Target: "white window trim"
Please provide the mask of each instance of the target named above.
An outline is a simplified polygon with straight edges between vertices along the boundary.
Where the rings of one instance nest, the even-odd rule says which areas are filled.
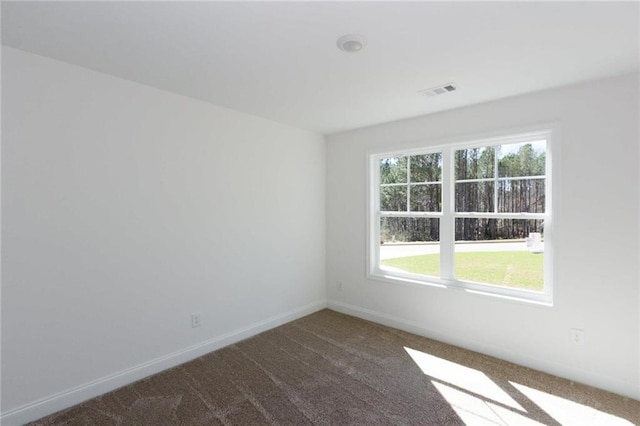
[[[532,303],[547,306],[553,306],[554,283],[553,246],[554,225],[553,221],[557,207],[558,197],[554,188],[554,180],[558,182],[559,172],[557,168],[559,153],[559,127],[556,123],[476,138],[459,138],[455,140],[432,142],[416,142],[398,147],[391,150],[375,150],[367,153],[367,266],[366,275],[368,279],[403,285],[442,288],[495,297],[514,301]],[[442,152],[444,166],[442,172],[442,212],[398,212],[398,216],[425,217],[440,217],[440,232],[441,278],[396,271],[391,273],[380,268],[380,222],[378,212],[380,179],[378,162],[380,157],[389,156],[426,154],[430,152]],[[453,178],[453,152],[457,149],[494,145],[530,142],[542,139],[546,139],[545,180],[545,213],[489,213],[455,212],[453,194],[455,182]],[[461,217],[533,219],[543,219],[545,224],[544,277],[544,288],[542,292],[457,280],[453,277],[454,243],[454,220]],[[450,238],[442,238],[442,235],[450,235]],[[445,185],[449,186],[448,191],[444,190]]]

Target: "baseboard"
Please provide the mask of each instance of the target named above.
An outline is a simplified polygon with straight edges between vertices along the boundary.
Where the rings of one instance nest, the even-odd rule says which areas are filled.
[[[540,359],[476,341],[464,340],[432,330],[420,324],[398,317],[389,315],[372,310],[334,300],[328,300],[328,308],[332,310],[419,335],[491,356],[573,381],[591,386],[631,398],[640,400],[640,391],[635,384],[562,364]]]
[[[8,411],[0,415],[0,424],[4,426],[18,426],[70,407],[144,378],[184,363],[206,354],[281,325],[328,307],[326,300],[321,300],[266,319],[243,328],[208,340],[172,353],[129,368],[116,373],[33,402]]]

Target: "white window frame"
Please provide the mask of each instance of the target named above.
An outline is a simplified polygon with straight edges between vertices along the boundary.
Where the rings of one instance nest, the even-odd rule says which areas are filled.
[[[426,286],[460,290],[470,293],[493,296],[511,300],[529,302],[549,306],[553,305],[553,218],[557,198],[554,194],[553,176],[559,174],[552,165],[557,162],[558,140],[559,129],[557,125],[550,125],[527,131],[511,132],[489,137],[477,138],[466,138],[461,140],[435,143],[415,143],[391,150],[382,150],[367,152],[368,181],[367,220],[368,237],[367,242],[367,278],[375,280],[399,284]],[[405,272],[384,270],[380,268],[380,192],[380,158],[426,154],[440,152],[443,158],[442,178],[442,212],[398,212],[398,217],[431,217],[440,219],[440,277],[433,277]],[[454,164],[454,152],[461,149],[539,141],[546,140],[545,173],[545,213],[490,213],[456,212],[454,194],[455,187]],[[542,292],[460,280],[454,278],[455,234],[455,219],[468,217],[481,218],[526,219],[544,219],[544,283]]]

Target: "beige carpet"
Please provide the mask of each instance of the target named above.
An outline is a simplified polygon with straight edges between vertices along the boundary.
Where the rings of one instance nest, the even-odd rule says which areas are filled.
[[[33,423],[37,425],[257,425],[262,424],[303,425],[461,425],[465,424],[508,425],[636,425],[640,418],[640,402],[571,382],[493,358],[331,311],[324,310],[215,352]]]

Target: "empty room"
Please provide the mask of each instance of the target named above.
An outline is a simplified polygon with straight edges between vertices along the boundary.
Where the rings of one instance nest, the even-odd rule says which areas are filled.
[[[1,351],[0,424],[4,425],[640,425],[640,2],[475,2],[1,1]]]

